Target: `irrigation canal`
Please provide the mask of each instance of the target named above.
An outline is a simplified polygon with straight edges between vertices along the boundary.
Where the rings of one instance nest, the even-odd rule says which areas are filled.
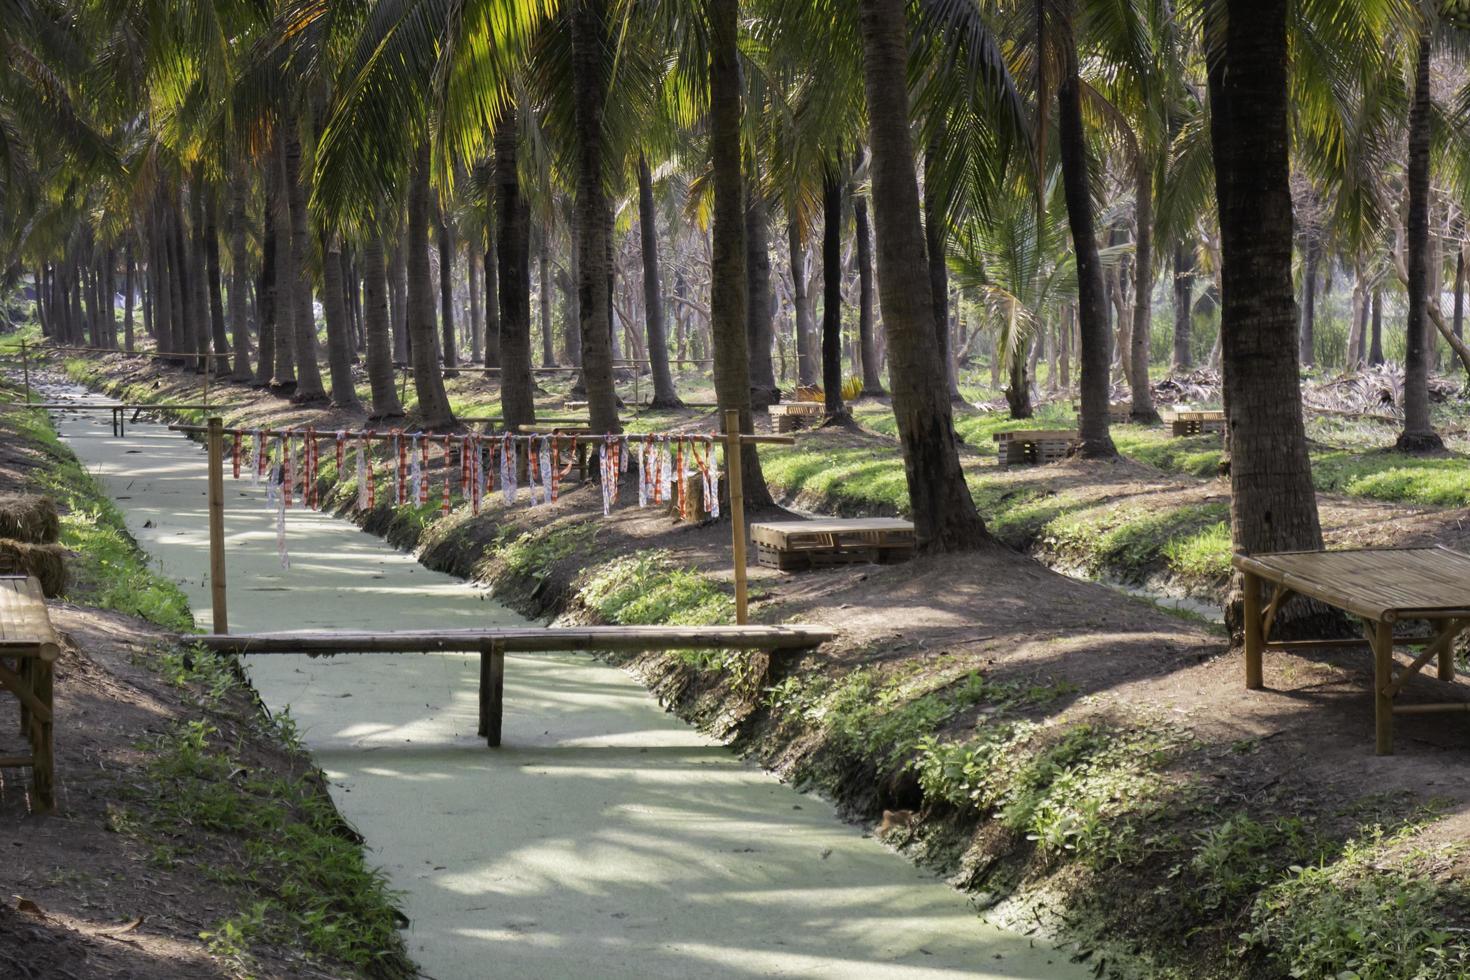
[[[271,711],[289,710],[311,752],[330,778],[333,796],[403,897],[410,952],[429,978],[698,977],[1064,978],[1091,975],[1058,951],[983,922],[964,897],[846,823],[821,798],[797,792],[664,711],[637,681],[587,655],[507,657],[504,746],[490,750],[476,737],[477,659],[463,655],[271,656],[247,662],[250,677]],[[520,617],[471,585],[428,569],[347,521],[297,508],[288,514],[289,571],[282,568],[264,489],[225,476],[230,621],[234,629],[464,627],[524,624]],[[159,424],[140,422],[115,440],[105,414],[54,412],[63,439],[113,496],[138,541],[185,590],[201,625],[210,623],[205,460],[202,447]],[[47,396],[93,397],[80,388],[54,389]]]

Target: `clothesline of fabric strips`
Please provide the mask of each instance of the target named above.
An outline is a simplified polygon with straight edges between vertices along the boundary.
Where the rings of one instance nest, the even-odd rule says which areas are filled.
[[[384,488],[394,505],[429,504],[432,495],[433,451],[438,450],[440,513],[451,513],[454,486],[476,515],[489,494],[500,492],[507,506],[518,500],[521,460],[525,460],[528,503],[533,507],[558,501],[562,482],[577,463],[577,445],[596,445],[604,516],[620,501],[620,475],[637,466],[639,507],[671,503],[687,521],[693,507],[685,478],[697,475],[701,482],[703,511],[712,517],[719,517],[719,471],[713,455],[718,436],[708,433],[666,433],[588,437],[565,434],[441,434],[402,430],[320,430],[304,427],[281,429],[228,429],[231,472],[237,480],[245,472],[257,487],[264,481],[268,506],[275,511],[277,548],[283,567],[289,568],[285,515],[298,501],[309,509],[319,509],[320,442],[330,440],[334,445],[337,478],[343,478],[352,453],[357,487],[356,509],[375,510],[380,494],[374,463],[373,443],[386,444],[379,458],[391,465],[390,485]],[[457,451],[460,464],[452,465]]]

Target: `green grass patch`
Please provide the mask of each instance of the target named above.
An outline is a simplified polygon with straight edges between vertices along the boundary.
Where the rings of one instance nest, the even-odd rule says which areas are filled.
[[[23,437],[43,450],[48,464],[33,472],[36,491],[52,497],[63,511],[61,543],[76,555],[68,560],[67,599],[142,617],[170,630],[185,632],[194,630],[194,620],[185,595],[176,584],[153,571],[126,527],[122,514],[68,448],[61,443],[44,412],[17,412],[10,418]]]
[[[283,778],[246,766],[211,724],[198,720],[183,723],[146,743],[153,761],[113,819],[115,828],[159,845],[159,860],[178,860],[179,854],[170,843],[173,829],[184,824],[209,834],[240,857],[238,865],[216,866],[211,875],[253,897],[248,907],[225,918],[201,934],[213,954],[248,970],[248,948],[253,941],[303,947],[315,955],[366,969],[390,956],[399,944],[394,899],[381,873],[365,865],[360,847],[340,833],[340,819],[328,799],[303,777]]]
[[[1250,928],[1241,936],[1247,948],[1264,952],[1287,976],[1348,978],[1370,980],[1459,978],[1470,974],[1470,940],[1463,925],[1470,910],[1470,896],[1461,884],[1436,880],[1426,866],[1445,857],[1445,848],[1432,854],[1414,850],[1409,841],[1420,828],[1411,824],[1392,833],[1373,825],[1344,848],[1338,860],[1291,867],[1284,878],[1261,893],[1250,909]]]
[[[1387,451],[1357,453],[1344,450],[1314,452],[1312,460],[1314,481],[1319,489],[1383,501],[1452,507],[1470,506],[1470,460],[1463,457],[1418,457]]]

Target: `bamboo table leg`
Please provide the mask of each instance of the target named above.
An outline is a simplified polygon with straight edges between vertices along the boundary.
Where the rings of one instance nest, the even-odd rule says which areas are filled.
[[[501,643],[492,643],[480,650],[479,726],[477,734],[484,736],[489,747],[498,747],[501,743],[503,708],[504,651]]]
[[[1389,689],[1393,679],[1392,669],[1393,647],[1393,628],[1391,622],[1376,622],[1373,626],[1375,731],[1375,746],[1377,755],[1393,755],[1393,717],[1392,710],[1393,696]]]
[[[1259,576],[1249,572],[1243,572],[1244,601],[1243,608],[1245,644],[1246,689],[1257,690],[1263,688],[1263,655],[1264,641],[1261,605],[1261,582]]]
[[[1438,679],[1442,681],[1453,682],[1456,678],[1453,653],[1454,641],[1452,640],[1445,644],[1444,648],[1439,652],[1438,661]]]
[[[33,782],[38,810],[49,812],[54,809],[54,790],[53,721],[51,717],[42,719],[32,716],[32,734]],[[50,663],[36,658],[32,674],[33,691],[49,713],[53,707],[52,686],[53,667]]]

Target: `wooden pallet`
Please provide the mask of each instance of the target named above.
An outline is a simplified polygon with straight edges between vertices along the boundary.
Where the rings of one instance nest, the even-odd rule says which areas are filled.
[[[1132,421],[1132,407],[1130,402],[1116,402],[1109,405],[1109,419],[1111,424],[1126,424]],[[1072,402],[1073,411],[1080,414],[1080,403]]]
[[[773,420],[775,429],[779,434],[795,431],[810,423],[821,420],[825,415],[825,403],[801,401],[775,404],[767,407],[768,414]]]
[[[915,545],[914,527],[912,522],[889,518],[831,519],[761,523],[752,525],[750,531],[760,565],[787,571],[807,568],[859,563],[894,563],[912,558]]]
[[[1001,469],[1019,465],[1044,465],[1060,461],[1068,456],[1072,447],[1080,438],[1077,430],[1024,430],[996,433],[993,438],[998,443],[998,461]]]
[[[1203,411],[1179,411],[1164,413],[1164,419],[1170,424],[1173,437],[1187,437],[1210,433],[1223,433],[1225,429],[1225,415],[1223,410],[1207,410]]]

